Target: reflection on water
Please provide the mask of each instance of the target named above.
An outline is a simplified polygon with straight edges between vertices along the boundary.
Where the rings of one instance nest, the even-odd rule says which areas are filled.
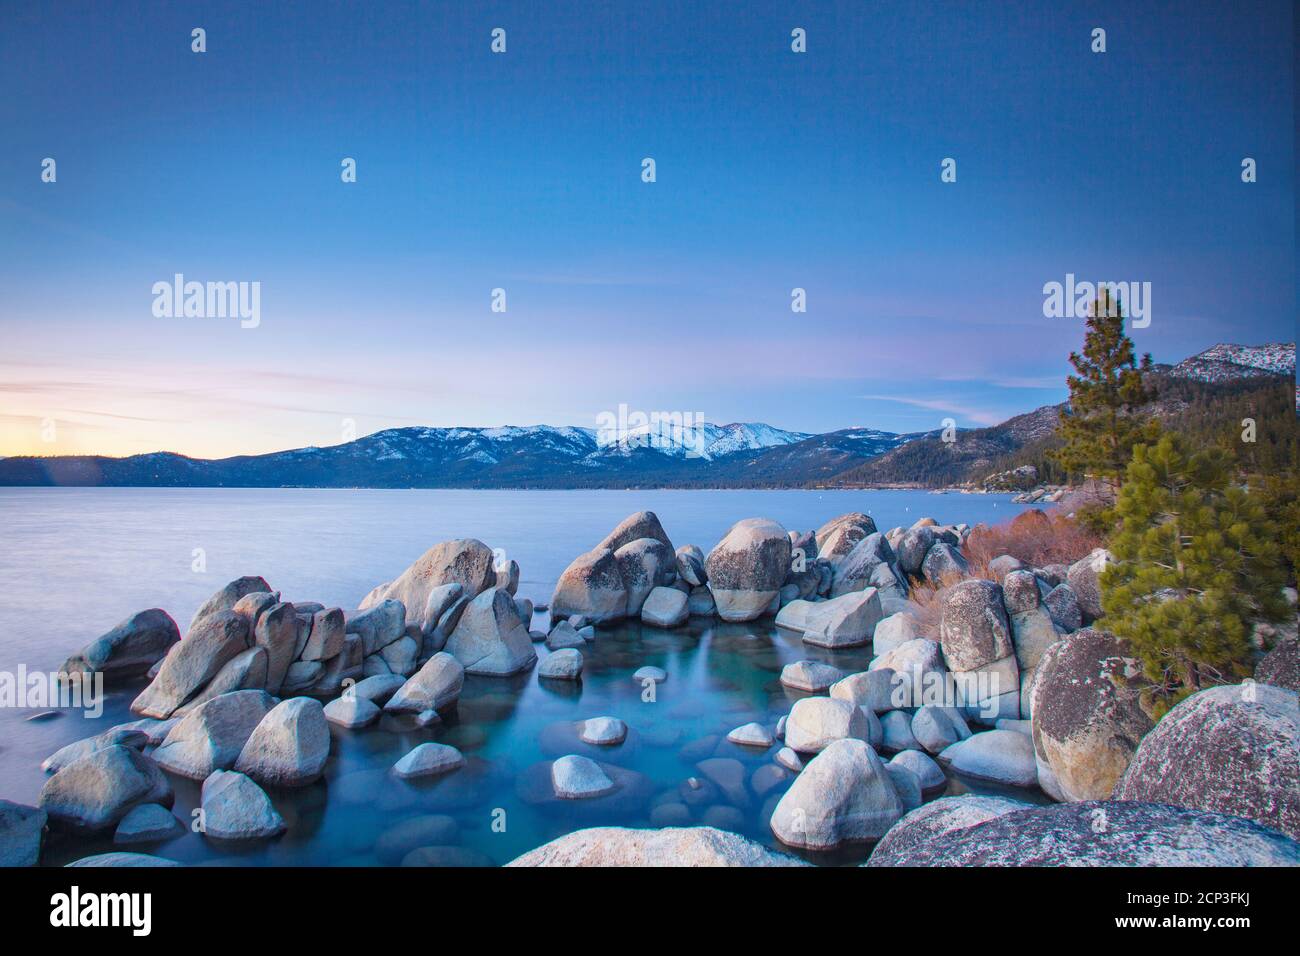
[[[191,832],[149,850],[188,863],[255,865],[396,865],[403,861],[455,865],[499,864],[573,829],[596,825],[647,826],[711,824],[778,846],[767,825],[773,809],[793,778],[771,759],[780,742],[767,751],[728,743],[726,733],[753,720],[771,727],[803,695],[778,683],[782,666],[798,659],[816,659],[850,672],[867,668],[870,650],[831,651],[809,646],[768,624],[736,625],[699,620],[671,633],[634,624],[603,631],[583,650],[586,662],[581,683],[542,681],[533,673],[506,680],[468,677],[458,707],[439,724],[421,730],[410,717],[384,717],[379,725],[355,732],[333,728],[333,751],[324,779],[312,787],[271,794],[289,829],[281,839],[245,846],[215,843]],[[556,800],[550,789],[549,762],[571,752],[600,761],[619,788],[607,796],[586,800]],[[405,781],[390,773],[391,765],[413,747],[429,740],[455,745],[466,755],[466,767],[440,778]],[[596,716],[620,717],[630,728],[626,742],[612,748],[589,745],[579,740],[577,722]],[[95,843],[54,839],[46,859],[56,864],[112,848],[110,836]],[[176,778],[176,815],[187,822],[198,803],[199,784]],[[649,703],[631,673],[649,663],[669,674]],[[853,863],[866,858],[870,847],[862,846],[831,854],[803,854],[818,863]],[[126,709],[134,692],[115,694],[106,711],[106,722],[131,719]],[[62,726],[59,738],[76,739],[81,718],[69,714],[38,728]],[[948,792],[962,792],[966,785],[954,780]]]

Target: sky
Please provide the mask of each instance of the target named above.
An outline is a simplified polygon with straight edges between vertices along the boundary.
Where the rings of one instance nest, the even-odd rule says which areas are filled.
[[[1151,282],[1151,325],[1131,331],[1138,349],[1171,363],[1221,341],[1249,344],[1295,340],[1296,290],[1293,28],[1290,3],[674,2],[647,3],[0,3],[0,455],[173,451],[207,458],[333,443],[391,426],[594,425],[619,405],[816,432],[861,425],[896,431],[986,425],[1064,397],[1069,351],[1082,344],[1082,320],[1044,316],[1044,284],[1078,280]],[[246,329],[236,317],[155,316],[155,282],[260,282],[258,325]],[[193,27],[206,29],[207,52],[191,52]],[[1106,29],[1106,53],[1091,52],[1093,28]],[[1256,160],[1257,182],[1241,182],[1243,158]],[[506,53],[491,52],[493,28],[506,30]],[[806,290],[807,312],[792,312],[792,289]],[[806,53],[792,52],[792,29],[806,30]],[[356,182],[341,181],[342,159],[356,160]],[[956,182],[940,181],[944,159],[956,160]],[[56,181],[42,182],[43,159],[55,159]],[[654,158],[656,182],[642,182],[644,158]],[[493,289],[505,289],[505,312],[492,311]]]

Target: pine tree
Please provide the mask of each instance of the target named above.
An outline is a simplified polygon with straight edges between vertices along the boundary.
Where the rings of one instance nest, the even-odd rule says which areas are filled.
[[[1182,697],[1213,684],[1234,683],[1252,673],[1254,623],[1281,620],[1289,608],[1280,592],[1286,580],[1272,528],[1260,499],[1231,480],[1228,456],[1218,447],[1189,454],[1187,441],[1168,433],[1155,446],[1137,445],[1115,508],[1123,524],[1108,545],[1118,562],[1102,572],[1104,625],[1131,645],[1152,685],[1152,709],[1158,714]]]
[[[1154,400],[1155,392],[1144,384],[1143,373],[1153,367],[1149,353],[1138,366],[1132,341],[1124,332],[1122,302],[1104,286],[1090,309],[1082,354],[1072,351],[1070,361],[1077,374],[1068,377],[1069,407],[1058,432],[1062,444],[1052,457],[1071,477],[1095,477],[1114,490],[1119,486],[1136,444],[1155,441],[1158,436],[1158,424],[1138,414],[1140,407]]]

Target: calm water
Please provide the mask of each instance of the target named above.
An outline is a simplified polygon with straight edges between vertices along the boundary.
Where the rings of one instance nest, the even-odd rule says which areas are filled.
[[[197,607],[222,584],[242,574],[261,574],[288,599],[352,608],[375,584],[392,579],[434,542],[472,536],[505,550],[523,568],[519,595],[546,603],[563,568],[633,510],[654,510],[675,544],[696,543],[707,551],[735,520],[767,516],[792,529],[811,529],[848,510],[871,513],[882,530],[929,515],[941,522],[995,522],[1022,510],[1007,497],[909,492],[302,490],[2,489],[0,495],[0,670],[57,668],[68,655],[137,609],[162,606],[184,627]],[[670,633],[632,625],[606,632],[588,649],[581,685],[543,688],[533,673],[508,680],[468,678],[457,712],[441,725],[421,731],[389,720],[360,732],[334,731],[334,750],[323,782],[304,790],[272,795],[290,830],[283,838],[239,850],[188,833],[149,851],[187,862],[341,865],[399,862],[404,851],[434,842],[459,846],[460,860],[504,861],[572,829],[599,824],[647,826],[655,806],[679,802],[679,788],[702,758],[721,756],[739,761],[747,780],[772,757],[719,739],[752,719],[772,725],[798,698],[777,680],[783,664],[810,657],[850,670],[865,669],[869,653],[821,651],[769,626],[698,624]],[[38,763],[59,746],[128,719],[135,688],[111,693],[102,718],[90,721],[76,713],[32,723],[29,710],[0,709],[0,797],[34,804],[44,779]],[[788,782],[767,790],[760,784],[692,794],[691,817],[773,843],[765,821]],[[550,800],[546,762],[567,753],[583,753],[624,770],[624,787],[611,797],[587,801]],[[410,748],[428,739],[453,744],[465,752],[468,767],[433,781],[401,783],[387,769]],[[591,748],[577,741],[574,722],[601,714],[621,717],[631,729],[627,742],[616,748]],[[663,667],[670,675],[654,703],[644,703],[630,673],[647,663]],[[198,784],[176,779],[176,814],[186,821],[198,801]],[[111,837],[101,844],[52,845],[55,863],[109,848]],[[825,861],[860,859],[863,850]],[[207,570],[193,570],[199,548]],[[426,834],[402,839],[403,828]]]

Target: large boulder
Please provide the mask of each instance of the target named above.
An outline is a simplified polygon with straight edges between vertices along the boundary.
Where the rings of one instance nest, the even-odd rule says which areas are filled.
[[[48,817],[44,810],[0,799],[0,867],[6,868],[35,866],[38,862],[45,834]]]
[[[869,841],[882,837],[904,813],[904,807],[884,764],[868,744],[859,739],[843,739],[833,742],[808,763],[779,801],[771,817],[771,829],[778,839],[787,845],[812,849],[831,849],[844,843]]]
[[[971,735],[950,745],[937,755],[939,762],[966,776],[1010,786],[1033,787],[1039,783],[1032,741],[1028,736],[1017,731],[996,729]]]
[[[561,574],[550,602],[550,612],[553,621],[581,615],[590,623],[601,624],[620,620],[626,615],[628,596],[614,553],[606,548],[598,548],[577,557]]]
[[[898,706],[893,698],[895,685],[895,672],[887,667],[851,674],[831,685],[829,692],[831,698],[844,700],[878,714],[886,713]]]
[[[688,544],[680,547],[675,551],[678,577],[693,588],[704,586],[707,582],[707,572],[705,566],[705,558],[700,548],[696,545]]]
[[[172,787],[165,775],[151,759],[128,747],[112,746],[91,753],[64,767],[47,780],[40,794],[38,805],[55,823],[74,830],[95,831],[114,827],[134,807],[143,803],[156,803],[170,807],[174,799]]]
[[[1004,600],[1017,662],[1020,673],[1020,716],[1027,719],[1032,713],[1031,691],[1036,670],[1046,649],[1064,636],[1054,623],[1048,610],[1041,603],[1038,581],[1030,571],[1013,570],[1004,577],[1003,584]]]
[[[728,622],[747,622],[762,616],[773,603],[790,569],[790,541],[785,529],[774,521],[762,518],[752,518],[736,522],[711,552],[706,561],[708,584],[716,604],[718,616]]]
[[[475,539],[457,539],[436,544],[391,583],[373,590],[361,603],[361,609],[365,610],[385,600],[398,600],[405,606],[408,623],[417,624],[425,634],[431,633],[438,620],[431,618],[429,597],[435,589],[451,583],[459,583],[464,590],[464,595],[472,598],[497,584],[494,552],[484,543]]]
[[[238,654],[226,663],[201,690],[173,712],[173,716],[183,717],[217,696],[240,690],[264,690],[268,680],[268,656],[265,648],[254,646]]]
[[[1179,703],[1145,736],[1114,791],[1115,799],[1150,801],[1244,817],[1300,840],[1300,706],[1295,693],[1268,685],[1249,683],[1202,690]]]
[[[1153,724],[1140,705],[1140,690],[1130,682],[1139,670],[1119,638],[1097,629],[1078,630],[1050,646],[1041,658],[1032,690],[1031,733],[1042,788],[1057,800],[1078,801],[1108,798]]]
[[[1255,679],[1260,682],[1289,690],[1294,694],[1300,692],[1300,641],[1293,635],[1284,637],[1262,658],[1256,668]]]
[[[938,799],[909,812],[891,828],[873,849],[869,866],[893,865],[905,860],[912,849],[933,839],[977,825],[1007,814],[1033,808],[1031,804],[1003,797],[968,794]],[[910,751],[894,760],[916,752]]]
[[[156,676],[131,704],[131,710],[141,716],[165,719],[192,697],[219,672],[227,662],[247,649],[249,639],[248,624],[246,618],[227,610],[219,610],[202,617],[183,640],[176,644],[163,660]]]
[[[384,706],[384,710],[394,713],[408,712],[419,713],[429,710],[442,710],[450,707],[458,701],[464,682],[465,668],[454,655],[446,652],[439,652],[429,659],[418,672],[409,678]]]
[[[1104,548],[1097,548],[1070,566],[1066,578],[1078,601],[1085,623],[1090,623],[1102,616],[1100,576],[1107,566],[1115,563],[1115,557]]]
[[[520,617],[512,596],[504,589],[490,588],[469,601],[447,643],[446,650],[463,665],[467,674],[490,676],[508,676],[530,669],[537,660],[530,636]]]
[[[614,827],[584,829],[567,834],[522,855],[506,865],[512,867],[709,867],[807,866],[803,861],[774,851],[735,833],[704,826],[695,827],[652,829],[633,829]]]
[[[274,808],[268,796],[256,783],[243,773],[217,769],[205,779],[201,791],[202,831],[206,837],[222,840],[239,840],[264,839],[277,835],[287,829],[284,820]]]
[[[363,656],[369,657],[402,638],[406,633],[406,607],[400,600],[382,599],[372,602],[368,607],[346,616],[345,633],[358,635],[362,642]],[[446,585],[433,590],[444,593],[441,589]]]
[[[809,697],[796,702],[787,718],[784,729],[786,745],[799,753],[820,753],[837,740],[846,739],[869,740],[870,729],[866,713],[862,708],[842,699],[822,697]]]
[[[294,605],[281,602],[267,609],[259,616],[253,630],[253,646],[262,648],[266,653],[266,672],[265,689],[272,694],[279,693],[288,671],[296,656],[297,648],[298,622]]]
[[[817,530],[815,537],[817,556],[835,562],[853,550],[860,541],[877,532],[877,526],[870,516],[860,513],[848,513],[830,520]]]
[[[1061,583],[1053,588],[1042,600],[1053,622],[1059,629],[1065,632],[1077,630],[1083,626],[1083,613],[1073,588],[1067,583]]]
[[[321,703],[311,698],[295,697],[281,702],[268,712],[253,731],[237,758],[234,769],[267,786],[293,787],[309,785],[321,776],[329,754],[330,734]]]
[[[103,674],[106,682],[135,677],[145,673],[168,653],[171,647],[180,640],[179,630],[174,620],[163,609],[153,608],[135,614],[119,623],[110,631],[87,645],[77,654],[67,660],[61,669],[66,673]]]
[[[212,595],[195,613],[190,623],[189,631],[193,632],[198,623],[205,618],[224,611],[232,611],[237,603],[247,595],[263,592],[273,593],[269,584],[259,576],[243,576],[229,583]]]
[[[156,804],[140,804],[133,808],[118,825],[114,832],[113,841],[116,845],[152,843],[168,839],[184,832],[184,828],[180,822],[168,809]]]
[[[907,582],[897,568],[894,552],[882,533],[874,532],[859,540],[851,551],[832,561],[831,566],[832,579],[830,593],[832,598],[871,587],[878,588],[881,598],[907,598]]]
[[[686,623],[689,616],[689,600],[687,595],[676,587],[661,587],[654,589],[646,599],[640,612],[643,623],[660,628],[674,628]]]
[[[209,700],[188,714],[174,725],[153,755],[154,760],[166,770],[199,781],[205,780],[214,770],[232,768],[252,732],[277,702],[266,691],[248,689],[223,694]]]
[[[613,553],[627,596],[626,617],[639,617],[644,601],[655,588],[671,584],[676,578],[676,556],[669,545],[652,538],[639,538],[622,545]]]
[[[1001,587],[988,580],[972,579],[955,584],[944,591],[941,601],[942,615],[939,636],[947,669],[962,678],[957,681],[958,705],[966,709],[968,714],[1018,719],[1020,694],[1019,671]]]
[[[882,656],[905,643],[922,637],[915,616],[907,611],[897,611],[882,618],[873,630],[872,647],[873,654],[877,657]]]
[[[967,576],[969,572],[969,565],[956,546],[944,541],[938,541],[928,551],[922,563],[921,574],[927,581],[936,586],[946,585]]]
[[[111,746],[125,746],[141,752],[149,742],[148,734],[142,730],[124,725],[119,725],[97,735],[68,744],[46,758],[40,767],[47,772],[54,773],[78,759]]]
[[[596,548],[616,551],[625,545],[638,539],[650,538],[660,542],[672,553],[673,547],[657,516],[652,511],[640,511],[630,515],[618,524],[602,541]]]
[[[1131,867],[1300,866],[1300,843],[1245,819],[1151,803],[1112,801],[1093,801],[1034,808],[1004,813],[989,820],[954,830],[942,830],[924,839],[874,853],[867,866],[1126,866]]]
[[[871,661],[869,671],[888,670],[899,675],[896,687],[899,693],[906,695],[902,703],[907,706],[917,706],[921,702],[916,699],[916,691],[943,679],[947,673],[941,647],[937,642],[922,638],[916,638],[900,645]]]
[[[902,535],[895,550],[900,571],[915,578],[920,575],[925,557],[937,540],[933,526],[918,526],[906,531]]]
[[[883,616],[878,590],[872,586],[864,590],[852,592],[826,601],[795,600],[778,611],[776,621],[778,625],[800,633],[805,643],[828,648],[844,648],[861,646],[871,643],[874,630]]]

